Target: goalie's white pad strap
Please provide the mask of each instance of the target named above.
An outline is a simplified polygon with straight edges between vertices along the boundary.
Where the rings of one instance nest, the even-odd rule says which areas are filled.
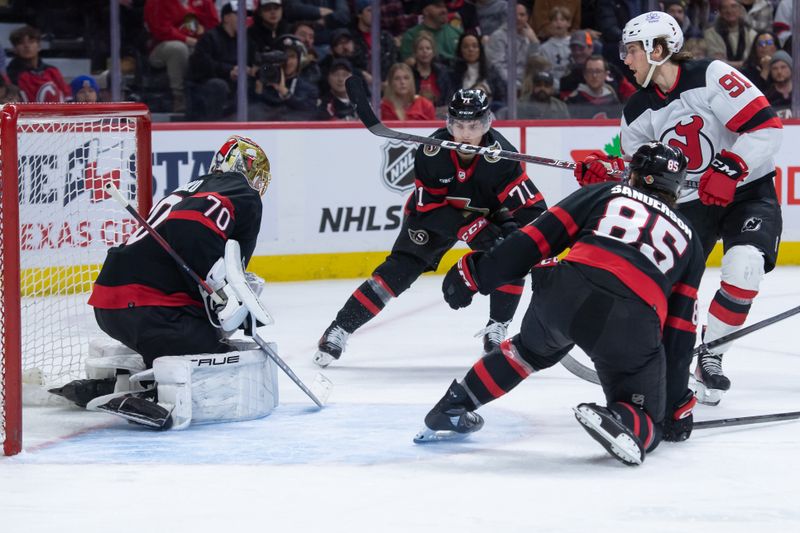
[[[279,401],[277,374],[277,365],[260,350],[186,356],[170,356],[157,358],[154,362],[153,371],[157,386],[159,404],[173,404],[173,429],[183,429],[191,423],[211,423],[246,420],[260,418],[269,414]]]
[[[125,370],[132,374],[146,369],[141,355],[115,340],[108,338],[92,338],[89,344],[89,354],[85,362],[85,372],[88,379],[105,379],[114,378],[117,374],[117,370]]]

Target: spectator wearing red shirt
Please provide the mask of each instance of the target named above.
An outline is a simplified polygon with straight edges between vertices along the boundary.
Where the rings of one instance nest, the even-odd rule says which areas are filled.
[[[383,120],[435,120],[435,114],[434,104],[426,98],[416,94],[413,74],[411,69],[406,63],[396,63],[389,70],[387,78],[387,85],[384,96],[381,102],[381,116]]]
[[[144,21],[153,39],[153,46],[149,56],[149,61],[152,66],[158,68],[166,68],[173,97],[173,111],[177,113],[185,112],[184,80],[187,74],[189,57],[200,35],[221,23],[213,0],[146,0],[144,10]]]
[[[31,26],[24,26],[13,31],[9,38],[14,48],[15,58],[8,64],[7,73],[12,83],[18,87],[23,102],[47,102],[51,103],[64,102],[71,94],[70,88],[65,82],[59,70],[55,67],[42,62],[39,56],[41,35],[39,30]]]

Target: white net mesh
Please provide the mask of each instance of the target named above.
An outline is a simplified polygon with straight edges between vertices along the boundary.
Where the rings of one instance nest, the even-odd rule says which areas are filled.
[[[136,221],[103,191],[103,185],[110,179],[129,200],[136,199],[137,183],[136,177],[137,123],[136,118],[89,116],[27,119],[24,115],[19,118],[17,130],[18,152],[19,232],[21,299],[22,378],[34,380],[45,386],[57,385],[82,376],[82,362],[88,351],[88,340],[98,332],[92,310],[87,304],[89,292],[109,247],[123,242],[136,228]],[[8,401],[5,394],[6,372],[0,357],[0,408]],[[4,438],[4,416],[0,421],[0,443]],[[15,327],[3,321],[2,328]]]

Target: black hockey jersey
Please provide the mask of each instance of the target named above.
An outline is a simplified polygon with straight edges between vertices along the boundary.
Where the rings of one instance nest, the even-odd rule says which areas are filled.
[[[526,224],[534,219],[547,208],[543,197],[518,162],[484,155],[474,157],[469,165],[462,167],[457,152],[433,146],[426,146],[418,150],[415,160],[415,190],[407,205],[410,217],[415,218],[415,225],[446,235],[465,222],[464,213],[475,212],[475,217],[491,215],[505,207],[520,224]],[[495,146],[508,151],[519,151],[495,129],[490,129],[482,140],[481,146]],[[433,133],[432,138],[454,140],[448,131],[442,128]]]
[[[239,241],[245,263],[249,262],[254,251],[261,222],[262,208],[261,198],[241,173],[215,173],[194,181],[176,190],[156,204],[151,210],[148,221],[194,271],[203,279],[217,260],[224,255],[225,243],[229,238]],[[91,306],[107,309],[119,309],[137,306],[163,306],[172,307],[190,305],[202,306],[201,296],[197,285],[144,229],[140,229],[124,244],[110,249],[93,289],[89,302]]]
[[[473,275],[481,293],[486,294],[499,285],[523,276],[542,259],[552,257],[571,247],[564,260],[597,269],[597,281],[611,274],[654,309],[662,325],[667,353],[685,359],[694,346],[697,319],[696,308],[697,291],[705,266],[702,245],[684,216],[657,198],[630,186],[616,183],[603,183],[583,187],[546,212],[532,223],[515,232],[487,253],[476,255]]]

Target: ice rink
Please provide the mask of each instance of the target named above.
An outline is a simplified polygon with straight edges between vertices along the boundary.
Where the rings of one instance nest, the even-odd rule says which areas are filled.
[[[320,411],[281,373],[281,406],[269,417],[251,422],[191,427],[188,431],[156,433],[132,427],[116,417],[65,407],[30,408],[25,410],[25,452],[13,458],[0,458],[0,532],[202,532],[360,532],[452,531],[458,533],[504,531],[622,532],[626,531],[705,532],[800,531],[800,421],[698,431],[681,444],[664,443],[638,468],[627,467],[611,458],[576,422],[570,408],[583,401],[603,401],[600,388],[571,375],[561,366],[533,375],[507,395],[481,409],[486,427],[465,441],[418,446],[411,442],[425,415],[455,377],[460,379],[480,354],[480,341],[472,336],[485,324],[489,299],[479,296],[470,308],[452,312],[440,297],[441,276],[424,277],[353,337],[343,358],[323,372],[335,385],[327,407]],[[799,315],[741,339],[725,358],[725,368],[734,385],[719,407],[698,406],[696,420],[800,410]],[[310,362],[317,339],[360,280],[269,284],[267,288],[275,323],[273,337],[283,358],[307,384],[319,370]],[[798,305],[800,298],[800,268],[782,267],[767,276],[748,320],[749,324]],[[701,288],[702,318],[718,283],[718,270],[710,269]],[[527,291],[517,319],[528,301]]]

